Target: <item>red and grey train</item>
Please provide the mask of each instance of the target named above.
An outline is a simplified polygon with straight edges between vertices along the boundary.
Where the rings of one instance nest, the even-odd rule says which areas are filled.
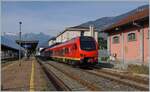
[[[98,63],[98,44],[93,37],[85,36],[79,36],[81,37],[77,37],[65,42],[54,46],[49,48],[47,48],[44,50],[44,54],[45,56],[57,61],[60,61],[75,65],[78,65],[89,64],[93,65]]]

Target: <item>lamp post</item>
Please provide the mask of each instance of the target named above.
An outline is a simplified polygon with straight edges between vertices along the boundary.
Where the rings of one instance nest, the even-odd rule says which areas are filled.
[[[21,66],[21,26],[22,22],[20,20],[19,25],[19,46],[20,44],[19,51],[19,63],[20,61],[19,66]]]

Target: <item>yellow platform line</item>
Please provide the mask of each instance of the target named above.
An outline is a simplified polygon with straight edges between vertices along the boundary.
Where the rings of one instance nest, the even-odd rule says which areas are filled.
[[[32,68],[30,80],[30,91],[34,91],[34,59],[32,62]]]

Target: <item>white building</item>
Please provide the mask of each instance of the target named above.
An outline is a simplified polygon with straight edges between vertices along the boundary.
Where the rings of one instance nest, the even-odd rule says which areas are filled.
[[[57,35],[55,39],[50,39],[49,42],[49,46],[57,42],[58,43],[64,42],[71,39],[82,35],[86,36],[90,36],[94,37],[97,42],[98,40],[98,32],[95,28],[94,30],[94,27],[90,26],[91,27],[83,27],[77,26],[75,27],[71,27],[67,28],[62,32],[58,35]]]
[[[49,38],[48,45],[50,46],[54,44],[55,42],[56,44],[56,38],[54,37],[50,39]]]

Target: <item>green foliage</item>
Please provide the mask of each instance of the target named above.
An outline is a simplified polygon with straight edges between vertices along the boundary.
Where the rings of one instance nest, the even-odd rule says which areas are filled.
[[[101,61],[108,61],[109,57],[101,57],[101,59],[100,57]]]
[[[107,49],[107,40],[103,40],[105,39],[101,37],[98,37],[98,39],[99,49]]]

